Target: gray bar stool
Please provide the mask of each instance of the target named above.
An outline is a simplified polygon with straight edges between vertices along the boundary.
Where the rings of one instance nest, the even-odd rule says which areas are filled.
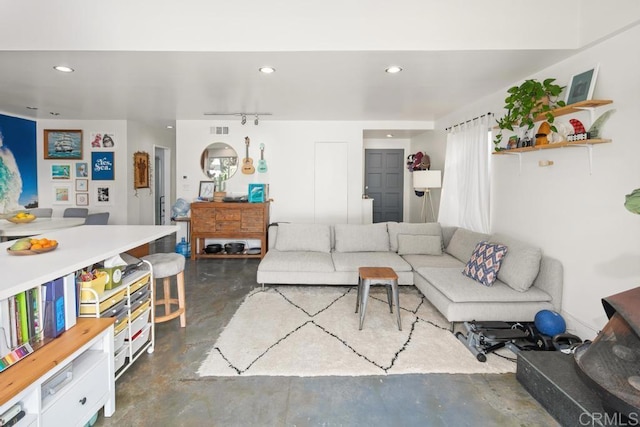
[[[396,312],[398,327],[402,331],[399,301],[398,276],[392,268],[386,267],[359,267],[359,280],[357,296],[356,308],[355,312],[358,313],[359,308],[361,308],[360,314],[359,329],[362,330],[364,321],[370,286],[372,285],[387,285],[387,295],[390,312],[393,313],[393,303],[396,307]]]
[[[163,279],[163,295],[161,300],[154,291],[154,306],[164,306],[164,315],[160,316],[155,316],[155,323],[166,322],[179,316],[181,328],[186,326],[186,310],[184,278],[185,257],[179,254],[173,253],[157,253],[141,257],[152,264],[154,279]],[[177,298],[171,298],[171,277],[176,276],[177,294]]]

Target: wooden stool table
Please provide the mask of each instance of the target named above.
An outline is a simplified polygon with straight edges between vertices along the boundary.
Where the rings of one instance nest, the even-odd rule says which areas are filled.
[[[154,291],[155,306],[164,306],[164,315],[160,316],[155,315],[155,323],[161,323],[179,317],[181,327],[186,327],[186,304],[184,278],[185,256],[175,253],[155,253],[141,258],[151,263],[153,270],[153,275],[154,279],[163,279],[164,290],[162,299],[161,300]],[[176,278],[177,294],[177,298],[172,298],[170,289],[171,279],[174,275]]]
[[[372,285],[383,285],[387,286],[387,295],[390,312],[393,313],[393,305],[396,305],[396,312],[398,327],[402,331],[399,301],[398,276],[392,268],[386,267],[359,267],[359,278],[356,307],[356,314],[361,306],[359,328],[361,331],[363,326],[370,287]]]

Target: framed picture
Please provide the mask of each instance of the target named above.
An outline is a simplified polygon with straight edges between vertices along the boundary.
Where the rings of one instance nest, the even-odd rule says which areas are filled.
[[[115,147],[115,133],[97,132],[90,132],[90,144],[92,149],[111,148]]]
[[[212,181],[200,181],[199,194],[199,198],[209,200],[213,199],[215,188],[215,183]]]
[[[44,159],[82,159],[82,130],[50,130],[44,129]]]
[[[94,204],[97,206],[108,206],[112,205],[113,201],[113,196],[114,198],[113,191],[111,185],[105,184],[99,184],[95,186],[94,194],[95,196]]]
[[[149,188],[149,153],[145,152],[135,152],[134,155],[134,189],[143,188]]]
[[[66,185],[65,186],[57,185],[53,185],[53,204],[71,204],[71,191],[70,186]]]
[[[114,152],[91,152],[91,180],[114,180]]]
[[[517,148],[518,142],[518,137],[517,135],[513,135],[508,139],[507,148],[508,149],[513,149]]]
[[[75,191],[80,192],[87,192],[88,190],[88,179],[76,179],[75,184]]]
[[[89,204],[89,194],[87,193],[76,193],[76,205],[79,206],[88,206]]]
[[[572,76],[567,92],[566,104],[571,104],[592,99],[599,66],[597,64],[594,68]]]
[[[71,164],[52,164],[51,167],[51,176],[52,180],[70,180],[71,176]]]
[[[75,163],[75,174],[76,178],[88,178],[88,166],[86,162]]]

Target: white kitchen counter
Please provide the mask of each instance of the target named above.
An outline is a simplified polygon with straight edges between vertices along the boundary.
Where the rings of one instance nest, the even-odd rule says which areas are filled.
[[[7,249],[12,245],[12,241],[0,243],[0,300],[7,298],[20,292],[40,285],[116,255],[173,233],[178,230],[178,226],[126,225],[84,225],[45,233],[40,236],[58,241],[58,247],[53,251],[36,255],[20,256],[7,254]]]

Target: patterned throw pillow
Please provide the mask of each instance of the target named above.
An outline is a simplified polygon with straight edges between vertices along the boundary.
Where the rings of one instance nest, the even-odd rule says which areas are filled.
[[[477,244],[471,256],[462,273],[471,278],[486,286],[492,286],[498,275],[502,260],[506,253],[508,248],[504,245],[483,241]]]

